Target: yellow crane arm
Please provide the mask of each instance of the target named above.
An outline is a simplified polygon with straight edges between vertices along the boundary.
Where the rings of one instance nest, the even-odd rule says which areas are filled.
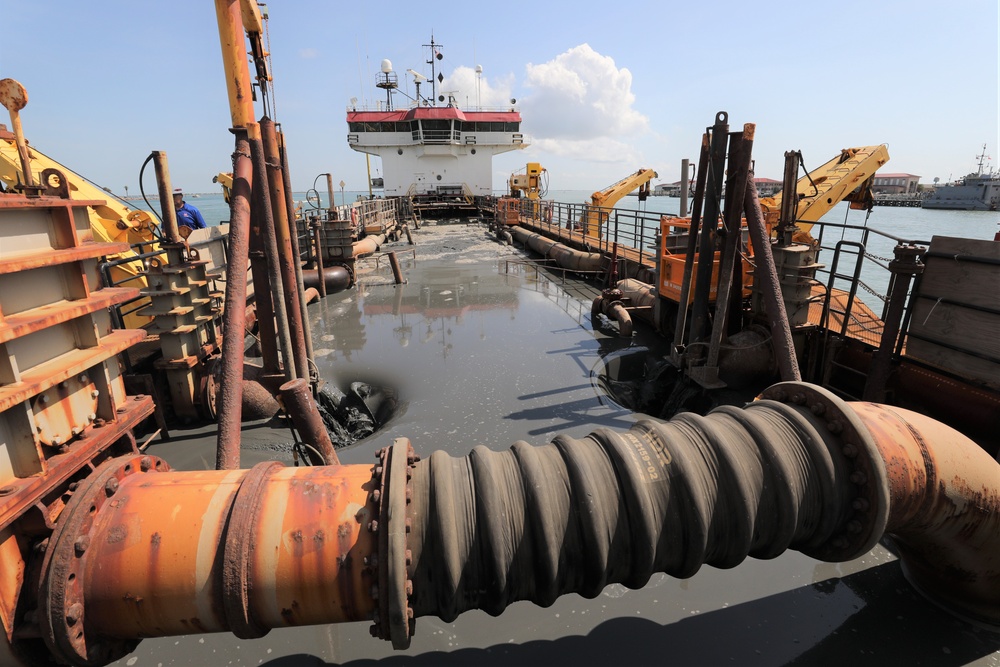
[[[808,223],[817,221],[837,204],[844,200],[852,201],[852,208],[864,208],[871,197],[871,185],[876,171],[889,161],[889,155],[885,145],[844,148],[840,154],[797,181],[796,194],[798,201],[796,217],[797,225],[802,232],[808,232],[812,225]],[[761,206],[764,212],[766,222],[773,226],[777,223],[781,208],[782,192],[774,197],[761,199]]]
[[[657,176],[655,170],[643,168],[608,187],[600,191],[594,192],[591,198],[591,205],[596,207],[613,208],[617,202],[629,193],[637,189],[642,193],[642,189],[646,188],[648,193],[648,183]]]

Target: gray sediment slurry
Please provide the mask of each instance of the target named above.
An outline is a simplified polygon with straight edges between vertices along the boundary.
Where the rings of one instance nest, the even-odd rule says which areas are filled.
[[[688,581],[655,574],[639,591],[612,584],[591,601],[569,594],[547,608],[516,602],[496,619],[475,610],[448,624],[435,618],[419,618],[411,647],[402,653],[369,636],[368,622],[276,630],[258,640],[241,640],[226,634],[145,639],[134,654],[114,664],[131,666],[228,665],[300,666],[386,664],[461,665],[577,665],[1000,664],[1000,636],[965,624],[924,601],[904,580],[893,555],[881,545],[854,562],[829,565],[790,551],[769,562],[750,559],[730,571],[706,567]],[[440,448],[458,457],[480,444],[499,451],[519,440],[542,445],[560,433],[580,438],[599,427],[625,429],[642,416],[609,399],[598,378],[606,358],[637,351],[660,357],[668,352],[665,343],[641,325],[637,336],[626,341],[591,324],[590,304],[598,289],[539,270],[521,251],[495,242],[482,224],[445,220],[413,231],[415,246],[395,242],[359,264],[358,286],[309,306],[317,366],[322,377],[345,391],[353,381],[395,389],[399,403],[391,419],[374,435],[338,452],[342,463],[373,463],[375,450],[406,436],[423,457]],[[214,466],[214,428],[174,431],[172,441],[153,444],[148,451],[185,470]],[[243,429],[242,467],[273,458],[292,466],[290,431],[252,422]],[[386,252],[396,251],[407,283],[395,286]]]

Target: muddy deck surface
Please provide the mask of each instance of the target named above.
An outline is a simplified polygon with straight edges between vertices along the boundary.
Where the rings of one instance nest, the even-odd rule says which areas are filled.
[[[957,620],[924,600],[906,583],[893,556],[881,545],[858,561],[827,565],[791,551],[771,561],[748,560],[733,570],[706,568],[687,581],[656,574],[641,591],[613,584],[591,601],[569,594],[547,609],[517,602],[496,619],[474,611],[449,624],[434,618],[419,618],[411,648],[402,654],[369,635],[368,622],[278,630],[252,642],[221,634],[144,640],[134,654],[115,664],[132,666],[213,665],[309,666],[370,663],[440,665],[560,664],[793,665],[1000,665],[1000,635]],[[375,450],[404,435],[424,457],[439,448],[461,456],[477,445],[503,450],[519,439],[541,445],[561,433],[580,438],[600,426],[624,429],[640,417],[605,397],[597,379],[606,358],[652,347],[663,344],[644,330],[629,342],[592,329],[589,305],[597,290],[551,278],[520,262],[521,254],[488,238],[483,226],[460,224],[425,225],[414,233],[415,247],[400,243],[383,249],[397,251],[408,283],[396,287],[386,258],[365,260],[359,288],[333,295],[310,307],[317,364],[324,379],[345,388],[356,380],[395,388],[401,401],[395,416],[379,433],[339,453],[342,463],[373,463]],[[152,444],[150,451],[182,469],[214,467],[214,430],[175,431],[170,442]],[[243,430],[242,467],[273,458],[291,465],[289,432],[251,423]]]

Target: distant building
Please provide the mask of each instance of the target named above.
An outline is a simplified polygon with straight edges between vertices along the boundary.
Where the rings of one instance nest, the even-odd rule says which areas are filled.
[[[918,184],[920,176],[904,173],[881,173],[875,175],[873,183],[873,190],[875,194],[890,194],[894,195],[905,194],[915,194],[918,190]]]
[[[759,197],[772,197],[781,191],[782,182],[777,180],[766,178],[754,178],[754,181]]]
[[[769,197],[774,195],[780,191],[782,183],[773,179],[763,178],[755,178],[754,181],[758,191],[758,195],[764,197]],[[655,196],[659,196],[680,197],[681,181],[675,181],[677,182],[660,184],[654,186],[652,193]],[[689,196],[693,197],[694,189],[694,182],[692,181],[689,186]]]

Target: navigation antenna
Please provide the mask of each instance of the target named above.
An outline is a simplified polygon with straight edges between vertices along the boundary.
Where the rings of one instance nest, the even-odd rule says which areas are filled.
[[[429,44],[424,44],[423,46],[430,49],[431,57],[426,63],[431,65],[432,73],[431,81],[432,87],[432,93],[431,98],[432,104],[436,104],[437,97],[436,90],[436,84],[444,81],[443,74],[436,74],[436,60],[443,60],[443,54],[438,49],[444,45],[435,43],[433,33]]]
[[[392,105],[391,94],[393,90],[397,88],[398,84],[397,76],[393,70],[391,61],[388,59],[382,59],[380,68],[381,73],[376,76],[376,87],[386,90],[386,99],[387,111],[392,111]]]
[[[984,143],[981,155],[977,156],[978,160],[978,175],[982,176],[984,173],[984,160],[989,160],[992,158],[988,156],[987,157],[986,152],[987,144]],[[992,169],[989,171],[992,172]]]

